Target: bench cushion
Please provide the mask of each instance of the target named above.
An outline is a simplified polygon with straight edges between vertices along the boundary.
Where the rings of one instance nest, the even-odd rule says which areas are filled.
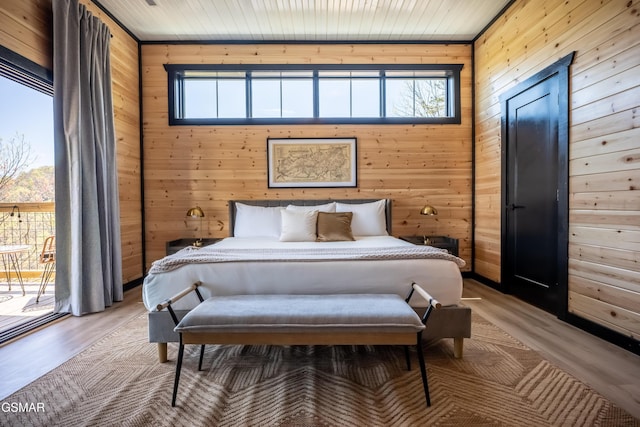
[[[417,314],[400,296],[393,294],[347,294],[343,295],[246,295],[210,297],[188,313],[175,328],[175,332],[218,333],[245,333],[268,332],[279,333],[300,332],[309,333],[346,332],[379,333],[417,333],[425,328]]]

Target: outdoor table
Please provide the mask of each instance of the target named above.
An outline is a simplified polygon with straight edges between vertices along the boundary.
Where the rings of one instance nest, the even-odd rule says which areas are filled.
[[[2,260],[8,285],[9,291],[11,291],[11,267],[15,272],[21,287],[23,296],[25,295],[25,291],[23,281],[21,270],[21,264],[19,261],[19,254],[27,251],[30,249],[30,245],[0,245],[0,257]]]

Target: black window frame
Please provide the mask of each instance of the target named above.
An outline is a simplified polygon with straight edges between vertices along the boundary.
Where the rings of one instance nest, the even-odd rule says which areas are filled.
[[[170,126],[183,125],[189,126],[210,125],[261,125],[284,124],[461,124],[461,112],[460,73],[464,64],[163,64],[168,76],[168,120]],[[181,108],[177,101],[182,94],[180,83],[183,74],[189,71],[232,71],[245,73],[247,87],[245,93],[246,118],[181,118],[175,112]],[[251,71],[313,71],[313,118],[274,117],[266,118],[251,118]],[[447,80],[447,101],[448,117],[385,117],[386,94],[385,89],[385,71],[443,71]],[[380,75],[380,117],[319,117],[319,71],[378,71]]]
[[[42,93],[53,97],[54,93],[53,86],[53,73],[49,70],[0,45],[0,75],[6,78],[21,84]]]

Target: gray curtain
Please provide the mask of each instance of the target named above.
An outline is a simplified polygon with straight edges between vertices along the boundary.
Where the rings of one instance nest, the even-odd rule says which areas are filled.
[[[55,149],[56,251],[55,311],[79,315],[101,311],[123,298],[118,189],[117,184],[116,152],[110,69],[110,30],[76,0],[53,0],[54,107]]]

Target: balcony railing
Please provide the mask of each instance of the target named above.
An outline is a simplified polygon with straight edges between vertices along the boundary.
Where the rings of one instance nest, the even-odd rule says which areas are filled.
[[[39,262],[40,255],[42,251],[44,241],[48,236],[55,235],[55,203],[18,203],[14,204],[0,203],[0,245],[30,245],[29,250],[21,254],[21,268],[23,277],[27,280],[41,275],[44,265]],[[0,273],[0,280],[4,280],[4,275]]]

